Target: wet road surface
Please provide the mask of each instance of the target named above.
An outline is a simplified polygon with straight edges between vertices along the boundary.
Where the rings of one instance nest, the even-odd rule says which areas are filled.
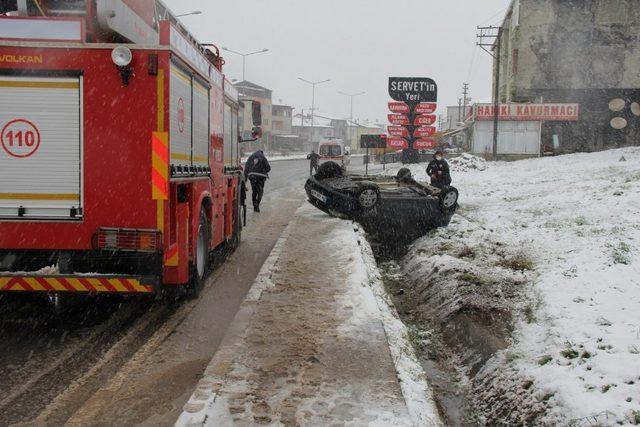
[[[248,225],[243,231],[243,240],[237,251],[215,261],[216,266],[199,298],[175,303],[146,301],[137,299],[112,298],[68,301],[57,313],[46,300],[20,299],[0,299],[0,426],[28,422],[53,425],[67,423],[71,425],[129,425],[134,424],[173,425],[204,369],[213,355],[266,257],[297,208],[304,200],[303,184],[308,172],[308,162],[304,160],[274,161],[271,178],[267,183],[261,213],[248,212]]]

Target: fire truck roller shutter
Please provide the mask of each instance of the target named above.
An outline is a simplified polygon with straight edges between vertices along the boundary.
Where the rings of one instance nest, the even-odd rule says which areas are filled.
[[[0,218],[23,219],[42,218],[60,220],[73,220],[81,217],[83,197],[82,190],[82,80],[81,76],[67,77],[21,77],[0,75]]]
[[[204,167],[209,165],[209,149],[210,133],[209,126],[210,122],[209,105],[209,88],[200,83],[194,79],[193,82],[193,165]]]
[[[170,90],[170,165],[177,166],[187,167],[191,166],[192,121],[192,78],[189,73],[180,68],[174,64],[171,65]]]

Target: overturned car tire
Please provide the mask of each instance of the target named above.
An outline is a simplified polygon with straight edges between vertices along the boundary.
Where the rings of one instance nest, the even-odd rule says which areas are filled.
[[[441,190],[439,197],[440,202],[440,206],[443,211],[449,211],[453,210],[457,206],[458,196],[458,190],[453,187],[446,187]]]
[[[379,187],[375,183],[365,181],[361,182],[357,190],[356,189],[355,195],[358,207],[363,210],[370,210],[376,207],[380,201],[380,194]]]
[[[333,178],[341,177],[345,175],[344,169],[338,164],[332,161],[329,161],[324,163],[319,166],[315,175],[314,174],[314,178],[319,181],[326,179]]]

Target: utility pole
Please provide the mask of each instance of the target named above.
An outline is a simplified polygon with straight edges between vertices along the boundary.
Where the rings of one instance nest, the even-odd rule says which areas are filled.
[[[489,26],[487,27],[477,27],[478,32],[477,36],[478,40],[477,44],[494,58],[494,93],[493,97],[494,109],[493,156],[493,160],[497,160],[498,156],[497,152],[498,146],[499,109],[500,97],[499,99],[500,82],[501,48],[502,27]],[[491,50],[486,49],[490,46]],[[487,40],[493,40],[491,43]]]
[[[463,83],[463,103],[462,120],[460,121],[464,121],[466,118],[466,111],[467,103],[469,99],[467,95],[468,95],[469,89],[469,83]]]
[[[460,98],[458,98],[458,118],[457,123],[460,123],[461,121],[461,117],[462,99]],[[456,127],[457,129],[457,126]]]
[[[312,87],[312,96],[311,117],[311,121],[312,133],[313,131],[314,124],[315,102],[315,86],[319,84],[325,83],[330,81],[330,79],[328,79],[320,81],[311,81],[298,77],[298,79],[302,81],[311,85]]]

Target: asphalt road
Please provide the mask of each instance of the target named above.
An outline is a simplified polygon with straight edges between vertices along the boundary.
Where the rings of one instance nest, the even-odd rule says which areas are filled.
[[[116,298],[74,301],[63,307],[62,312],[55,312],[47,301],[0,299],[0,426],[28,422],[53,425],[129,425],[133,424],[172,425],[191,394],[198,379],[216,350],[264,261],[295,211],[305,199],[303,185],[308,173],[308,161],[304,160],[273,161],[271,178],[267,183],[261,213],[248,212],[248,223],[239,248],[232,254],[220,255],[199,299],[174,303],[162,303]]]

